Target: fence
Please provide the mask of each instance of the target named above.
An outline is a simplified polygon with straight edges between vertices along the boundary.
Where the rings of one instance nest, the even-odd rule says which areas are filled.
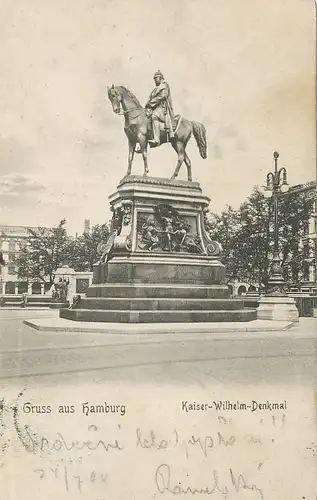
[[[313,315],[313,308],[317,308],[317,295],[315,296],[294,297],[299,313],[300,318],[301,317],[312,317]]]

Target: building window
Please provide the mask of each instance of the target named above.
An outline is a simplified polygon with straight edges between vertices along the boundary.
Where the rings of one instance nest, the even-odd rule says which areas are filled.
[[[32,294],[41,294],[41,283],[35,282],[32,285]]]
[[[303,251],[303,255],[304,259],[307,259],[309,256],[309,243],[305,243],[304,246]]]
[[[15,294],[15,283],[11,281],[10,281],[5,284],[5,294]]]
[[[26,282],[19,282],[18,285],[18,294],[27,293],[28,289],[28,283]]]
[[[308,281],[309,279],[309,264],[306,262],[304,262],[303,265],[303,281]]]
[[[8,265],[8,274],[12,275],[15,274],[15,266],[13,265]]]
[[[14,241],[9,241],[9,250],[10,252],[14,252],[16,248],[15,249],[16,245]]]
[[[238,295],[246,295],[246,287],[244,285],[240,285],[242,286],[239,286],[238,291]]]

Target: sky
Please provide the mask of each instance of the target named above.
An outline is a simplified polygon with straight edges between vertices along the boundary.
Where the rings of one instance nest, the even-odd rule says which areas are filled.
[[[289,184],[293,185],[316,179],[315,58],[315,5],[313,0],[225,0],[158,0],[31,0],[0,1],[1,10],[0,29],[0,224],[36,225],[53,226],[66,217],[70,232],[83,232],[84,218],[90,218],[92,224],[105,223],[110,217],[108,198],[125,174],[127,166],[127,142],[123,129],[123,117],[114,114],[107,96],[107,85],[126,85],[144,105],[153,87],[153,74],[160,68],[171,88],[174,111],[189,119],[205,123],[208,141],[208,159],[201,159],[194,138],[189,142],[188,153],[192,161],[193,177],[211,199],[210,209],[219,212],[228,204],[238,206],[250,193],[255,185],[263,185],[268,171],[273,167],[272,151],[280,151],[280,165],[287,168]],[[150,176],[171,177],[176,164],[176,155],[169,144],[149,152]],[[136,174],[142,174],[142,159],[137,156],[132,167]],[[180,178],[186,179],[185,167],[181,167]]]

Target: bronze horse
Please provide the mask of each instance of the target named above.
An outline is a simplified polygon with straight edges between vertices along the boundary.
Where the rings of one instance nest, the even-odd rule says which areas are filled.
[[[132,92],[123,86],[113,86],[108,89],[108,96],[112,104],[113,110],[116,114],[123,114],[125,121],[124,130],[128,139],[129,151],[127,176],[131,174],[132,163],[135,152],[142,154],[144,165],[144,175],[148,175],[147,151],[148,141],[150,137],[149,117],[147,116],[146,111]],[[188,142],[193,132],[199,151],[200,155],[204,160],[207,156],[207,148],[206,131],[204,125],[194,121],[190,121],[182,117],[178,121],[173,137],[169,141],[178,155],[178,159],[175,171],[171,178],[175,179],[179,172],[182,163],[185,162],[188,172],[188,181],[192,181],[191,162],[185,150]],[[161,137],[161,144],[168,142],[167,134],[162,130]],[[135,150],[138,143],[139,149]]]

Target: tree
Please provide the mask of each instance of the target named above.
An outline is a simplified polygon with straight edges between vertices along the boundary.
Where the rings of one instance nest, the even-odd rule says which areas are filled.
[[[241,223],[239,213],[230,206],[227,206],[226,209],[219,214],[214,213],[210,213],[208,217],[206,217],[205,224],[207,230],[212,238],[220,243],[223,250],[222,257],[222,261],[226,267],[227,278],[230,280],[238,279],[239,275],[240,257],[235,244],[237,237],[240,233],[241,227]]]
[[[250,282],[252,284],[266,284],[273,241],[270,235],[270,223],[272,211],[272,203],[266,200],[258,188],[255,188],[251,194],[244,203],[242,203],[239,209],[240,226],[240,230],[237,234],[234,242],[239,256],[239,276],[241,280]]]
[[[56,228],[52,228],[38,227],[36,230],[28,229],[29,235],[25,244],[22,248],[16,260],[17,273],[18,279],[33,280],[46,283],[50,286],[53,285],[56,269],[69,261],[72,243],[71,239],[67,234],[65,226],[67,220],[63,219]]]
[[[110,231],[108,222],[107,224],[93,226],[90,232],[84,233],[76,238],[73,242],[71,250],[70,265],[77,271],[93,271],[93,265],[100,257],[97,252],[97,247],[100,242],[107,240]]]
[[[281,197],[279,205],[279,217],[280,223],[279,236],[281,263],[288,280],[294,284],[298,284],[302,278],[303,264],[305,256],[305,249],[302,244],[302,239],[306,232],[310,211],[311,207],[307,203],[304,192],[295,194],[289,193],[288,195]]]
[[[222,261],[226,265],[228,281],[236,279],[254,284],[262,284],[266,285],[272,257],[274,241],[273,208],[273,199],[266,200],[263,194],[256,187],[244,203],[236,210],[229,207],[219,215],[215,214],[210,215],[207,222],[207,228],[212,238],[218,241],[224,249]],[[296,284],[301,276],[304,256],[301,241],[305,231],[305,225],[308,218],[308,210],[304,195],[300,194],[295,195],[291,193],[279,197],[278,205],[279,209],[279,248],[282,266],[289,281]]]
[[[254,190],[245,202],[236,210],[229,206],[220,215],[212,214],[209,218],[209,225],[208,229],[213,239],[219,241],[223,248],[222,260],[226,267],[227,278],[230,281],[234,280],[245,281],[256,284],[262,282],[268,269],[270,248],[269,237],[269,218],[270,206],[258,189]]]

